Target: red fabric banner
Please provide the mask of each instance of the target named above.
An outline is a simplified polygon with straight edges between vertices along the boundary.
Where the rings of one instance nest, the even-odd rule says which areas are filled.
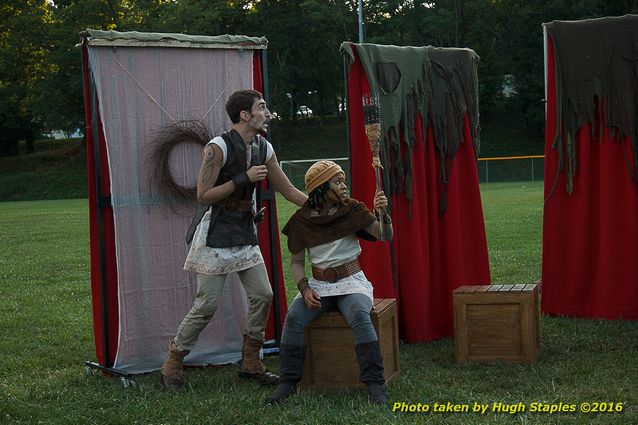
[[[100,365],[109,367],[113,364],[117,351],[119,317],[117,267],[115,251],[115,233],[112,207],[108,204],[98,211],[98,199],[96,175],[96,156],[99,155],[97,161],[99,168],[101,197],[109,199],[111,193],[107,152],[105,139],[96,98],[95,111],[91,107],[91,97],[95,95],[89,81],[88,55],[87,46],[83,45],[82,49],[83,61],[83,70],[87,156],[89,208],[90,249],[91,288],[94,330],[94,340],[97,360]],[[102,229],[103,245],[103,259],[100,258],[100,228]],[[104,289],[101,284],[102,266],[105,272]],[[105,352],[105,344],[108,340],[108,353]],[[93,129],[93,121],[97,123],[98,129]],[[106,316],[103,313],[103,305],[106,306]],[[94,151],[97,144],[99,153]],[[93,140],[96,133],[98,140]],[[105,316],[107,323],[103,323]],[[97,116],[93,117],[94,112]]]
[[[259,208],[265,207],[265,219],[258,228],[258,236],[261,250],[273,290],[274,296],[278,298],[279,310],[279,326],[276,328],[275,300],[271,306],[265,331],[265,339],[268,340],[277,338],[277,329],[282,330],[287,310],[287,305],[285,285],[281,259],[278,221],[276,211],[276,201],[273,189],[273,199],[269,201],[264,200]],[[254,89],[263,93],[263,76],[261,58],[261,51],[259,50],[253,54],[253,83]],[[270,182],[266,180],[261,183],[261,190],[265,191],[273,188]],[[272,212],[272,222],[269,221]],[[272,269],[276,267],[276,271]]]
[[[574,180],[574,188],[571,195],[565,191],[566,173],[561,171],[552,195],[547,199],[556,179],[559,152],[551,149],[557,124],[556,119],[555,65],[553,43],[548,36],[547,53],[547,108],[545,146],[545,199],[543,230],[542,297],[541,308],[544,313],[589,318],[624,319],[638,319],[638,262],[636,258],[638,246],[638,188],[631,181],[629,169],[633,166],[630,141],[626,138],[622,140],[612,140],[608,129],[603,129],[603,140],[592,138],[591,125],[583,126],[576,135],[575,143],[578,166]],[[596,121],[595,130],[601,124]]]
[[[489,263],[477,171],[468,119],[466,115],[464,134],[465,138],[452,164],[447,189],[447,212],[440,214],[442,186],[439,182],[440,162],[434,147],[432,130],[428,129],[428,142],[423,142],[420,116],[416,123],[417,142],[412,153],[413,165],[413,199],[411,205],[403,193],[394,195],[392,199],[392,212],[394,239],[391,243],[373,243],[362,241],[361,265],[368,278],[374,285],[375,297],[397,297],[401,338],[411,342],[420,342],[451,336],[454,332],[452,290],[463,285],[490,283]],[[352,196],[372,207],[375,185],[371,154],[364,128],[361,104],[362,95],[369,92],[369,83],[355,52],[355,61],[349,69],[348,83]]]

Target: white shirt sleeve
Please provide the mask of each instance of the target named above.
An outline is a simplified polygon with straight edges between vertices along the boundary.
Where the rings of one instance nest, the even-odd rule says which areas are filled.
[[[214,144],[218,146],[219,146],[222,151],[222,167],[225,163],[227,158],[227,148],[226,144],[224,140],[221,136],[217,136],[207,143],[210,144]]]
[[[264,162],[268,162],[272,157],[274,153],[274,149],[272,145],[269,141],[266,141],[267,145],[266,161]]]

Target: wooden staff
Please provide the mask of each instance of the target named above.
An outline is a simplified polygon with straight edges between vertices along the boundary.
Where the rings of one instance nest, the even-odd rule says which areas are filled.
[[[381,121],[381,110],[378,95],[372,97],[369,95],[363,95],[362,100],[365,130],[372,154],[372,165],[375,172],[376,192],[381,191],[381,173],[382,165],[380,159]],[[380,208],[376,210],[380,223],[380,240],[385,241],[383,231],[382,218],[384,213],[383,209]]]

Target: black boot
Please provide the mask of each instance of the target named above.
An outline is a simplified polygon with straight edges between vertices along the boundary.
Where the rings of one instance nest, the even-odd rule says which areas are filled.
[[[303,372],[305,353],[305,346],[297,346],[280,344],[279,350],[280,364],[279,383],[274,394],[267,398],[266,404],[279,404],[296,392],[296,384],[301,380]]]
[[[380,348],[378,341],[357,344],[355,348],[361,372],[360,377],[361,381],[367,384],[368,394],[371,402],[378,404],[386,404],[388,401],[384,386],[385,382],[383,363]]]

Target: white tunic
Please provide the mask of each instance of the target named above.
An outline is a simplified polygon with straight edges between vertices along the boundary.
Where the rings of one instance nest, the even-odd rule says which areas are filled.
[[[208,275],[220,275],[244,270],[264,262],[260,249],[258,245],[247,245],[234,247],[216,248],[206,246],[206,240],[210,223],[210,210],[205,213],[196,230],[184,266],[185,270]],[[223,138],[218,136],[209,142],[220,147],[223,154],[222,167],[225,163],[227,158],[227,148]],[[272,145],[267,141],[267,146],[266,163],[272,156],[274,151]],[[251,159],[251,150],[247,148],[247,166],[249,166]]]
[[[321,268],[334,267],[356,259],[361,252],[361,248],[358,239],[355,234],[334,241],[308,248],[308,254],[310,262],[314,265]],[[372,284],[368,280],[362,270],[350,276],[348,276],[333,283],[316,279],[312,277],[308,280],[312,289],[321,297],[344,295],[356,293],[364,294],[374,301]]]

